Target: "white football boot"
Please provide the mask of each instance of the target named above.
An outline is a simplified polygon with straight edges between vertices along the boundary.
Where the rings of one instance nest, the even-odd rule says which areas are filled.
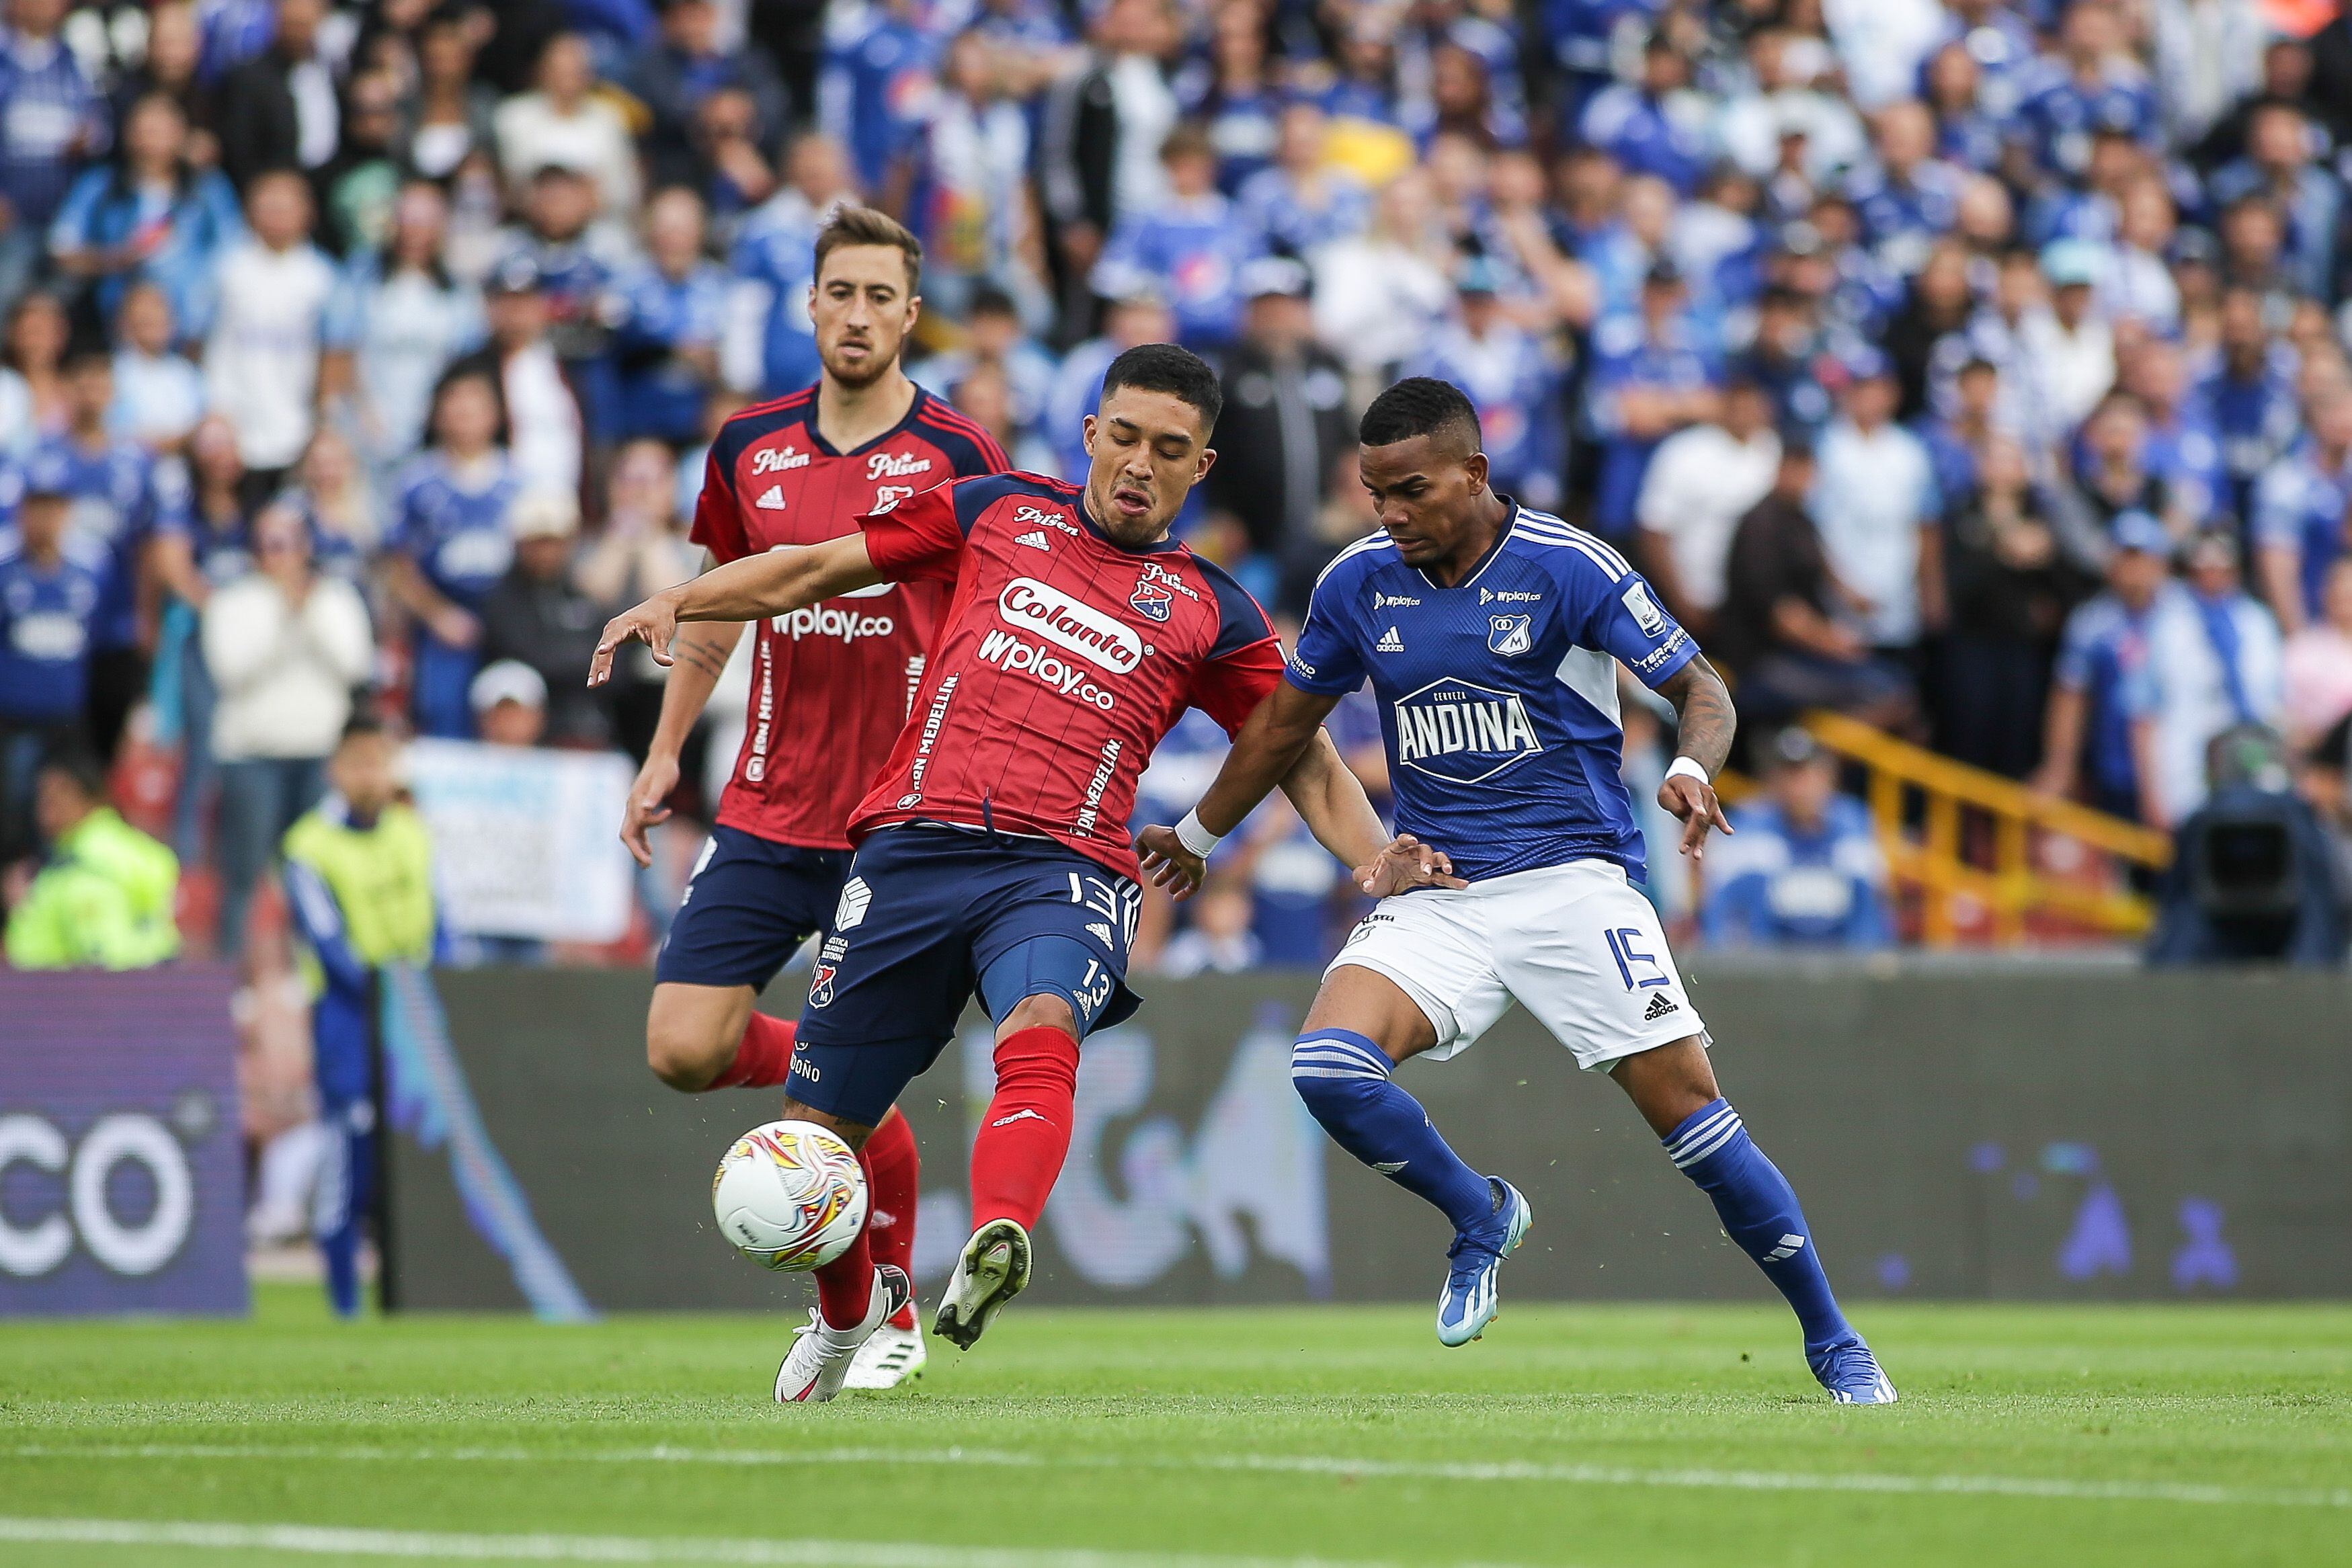
[[[877,1266],[866,1315],[858,1324],[841,1330],[824,1323],[820,1309],[811,1308],[809,1322],[794,1330],[794,1343],[779,1368],[772,1396],[781,1404],[827,1402],[841,1391],[856,1352],[891,1318],[912,1300],[911,1285],[903,1270],[890,1266]]]
[[[1032,1263],[1032,1240],[1024,1227],[1009,1218],[999,1218],[978,1228],[963,1249],[936,1313],[932,1332],[966,1351],[977,1341],[999,1310],[1029,1284]]]
[[[920,1377],[927,1360],[927,1350],[912,1301],[901,1313],[885,1322],[856,1353],[843,1386],[849,1390],[877,1391],[891,1389],[903,1381]]]

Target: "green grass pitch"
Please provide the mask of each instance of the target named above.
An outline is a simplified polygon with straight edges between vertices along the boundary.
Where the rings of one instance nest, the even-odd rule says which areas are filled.
[[[766,1394],[789,1324],[773,1319],[637,1317],[567,1329],[508,1319],[429,1318],[332,1325],[307,1294],[266,1291],[251,1323],[0,1325],[0,1564],[97,1565],[507,1561],[842,1564],[848,1568],[1145,1568],[1326,1563],[1671,1565],[2315,1564],[2352,1563],[2352,1308],[1867,1306],[1859,1316],[1905,1396],[1893,1409],[1832,1407],[1810,1380],[1779,1308],[1512,1305],[1481,1344],[1442,1350],[1423,1308],[1079,1312],[1016,1306],[961,1361],[935,1343],[930,1373],[913,1389],[780,1411]]]

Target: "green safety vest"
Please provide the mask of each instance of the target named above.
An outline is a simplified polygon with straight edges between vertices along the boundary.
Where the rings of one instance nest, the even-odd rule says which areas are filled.
[[[125,822],[114,810],[100,807],[59,838],[50,857],[7,922],[4,946],[10,965],[26,969],[90,967],[133,969],[161,964],[177,954],[181,943],[173,911],[179,872],[177,859],[167,847]]]
[[[359,960],[372,967],[397,960],[425,965],[432,959],[436,922],[429,835],[424,822],[411,808],[397,804],[385,808],[371,827],[363,829],[332,820],[317,809],[297,821],[282,844],[287,860],[306,865],[324,881],[339,907],[347,942]]]

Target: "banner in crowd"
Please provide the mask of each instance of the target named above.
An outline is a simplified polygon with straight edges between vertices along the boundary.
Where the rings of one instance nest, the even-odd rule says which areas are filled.
[[[237,1047],[228,1008],[233,976],[223,967],[173,967],[125,974],[0,972],[0,1316],[152,1313],[243,1315],[248,1305],[244,1248],[243,1156],[236,1074]]]
[[[2352,1156],[2352,1058],[2340,1048],[2352,980],[2337,975],[2144,972],[2097,967],[1722,972],[1702,961],[1693,983],[1727,1094],[1799,1188],[1842,1293],[1859,1298],[2150,1299],[2352,1296],[2352,1190],[2340,1175]],[[1425,1207],[1333,1149],[1290,1089],[1287,1055],[1315,978],[1297,973],[1150,983],[1139,1018],[1087,1043],[1070,1158],[1043,1224],[1036,1300],[1070,1303],[1434,1299],[1448,1236]],[[514,1260],[546,1256],[594,1309],[795,1307],[806,1284],[744,1264],[716,1233],[708,1202],[710,1171],[736,1134],[774,1113],[775,1092],[677,1095],[644,1066],[645,974],[474,971],[436,976],[453,1070],[469,1082],[482,1135],[529,1204],[529,1237],[488,1227],[445,1155],[396,1138],[392,1151],[395,1279],[407,1306],[535,1306]],[[1527,1299],[1759,1299],[1766,1289],[1617,1089],[1516,1013],[1460,1059],[1400,1070],[1465,1158],[1523,1186],[1539,1218],[1508,1287]],[[967,1232],[967,1151],[991,1086],[989,1035],[975,1027],[901,1100],[924,1150],[917,1272],[935,1286]],[[769,1004],[789,1014],[798,989],[786,979]]]
[[[615,836],[634,773],[621,755],[420,739],[407,747],[411,788],[434,841],[436,875],[451,925],[463,935],[590,943],[612,942],[625,935],[630,916],[633,864]]]

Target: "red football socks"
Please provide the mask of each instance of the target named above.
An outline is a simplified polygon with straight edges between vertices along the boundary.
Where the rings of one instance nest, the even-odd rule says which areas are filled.
[[[1061,1029],[1043,1025],[1016,1031],[1000,1041],[995,1049],[996,1089],[975,1141],[971,1159],[974,1228],[998,1218],[1010,1218],[1033,1230],[1065,1160],[1070,1142],[1078,1059],[1078,1043]]]
[[[863,1227],[850,1247],[837,1259],[814,1270],[822,1320],[826,1326],[837,1329],[854,1328],[862,1322],[870,1305],[875,1267],[867,1239],[869,1232]]]
[[[783,1084],[788,1080],[797,1023],[753,1010],[751,1014],[731,1063],[708,1088],[767,1087]]]
[[[871,1255],[875,1264],[898,1267],[912,1278],[920,1161],[916,1141],[905,1116],[894,1111],[885,1117],[858,1153],[867,1183],[869,1206],[866,1233]],[[897,1326],[911,1327],[911,1303],[900,1323]]]

